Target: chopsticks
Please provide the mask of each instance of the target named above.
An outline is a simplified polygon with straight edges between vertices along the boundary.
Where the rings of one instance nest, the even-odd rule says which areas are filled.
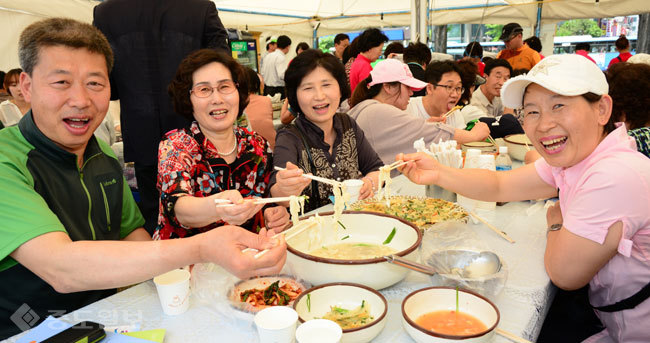
[[[498,145],[491,135],[488,135],[487,138],[490,142],[491,143],[495,146],[498,147]]]
[[[437,272],[431,267],[420,264],[403,258],[396,255],[389,255],[384,257],[388,262],[394,264],[419,272],[430,275],[435,275]]]
[[[473,211],[470,211],[469,214],[484,224],[489,228],[499,235],[503,238],[511,243],[515,243],[515,241],[509,237],[506,233],[498,229],[489,223],[484,219],[475,214]]]
[[[302,176],[316,181],[332,185],[333,186],[341,186],[342,184],[343,183],[337,181],[312,175],[308,174],[303,174]],[[274,169],[279,171],[286,170],[285,168],[280,168],[282,167],[275,166]]]
[[[527,151],[531,151],[531,150],[527,142],[528,141],[524,141],[525,146],[527,150]]]
[[[446,113],[443,116],[442,114],[442,118],[446,118],[450,115],[455,111],[462,108],[462,106],[457,105],[455,106]]]
[[[518,336],[514,335],[514,334],[504,330],[497,328],[495,328],[495,332],[500,335],[509,339],[515,342],[522,343],[532,343],[532,342]]]
[[[398,160],[388,165],[383,168],[388,167],[388,170],[392,170],[407,164],[409,162],[407,161]]]
[[[248,199],[244,199],[244,201],[251,201],[255,204],[263,204],[270,203],[285,202],[290,200],[290,197],[273,197],[269,198],[260,198]],[[216,207],[226,207],[238,205],[233,203],[230,200],[226,199],[214,199],[214,201],[216,205]]]
[[[314,225],[319,224],[315,221],[311,221],[307,220],[301,222],[298,224],[287,230],[274,235],[272,238],[276,238],[282,235],[286,235],[284,240],[288,240],[303,232],[305,230],[313,226]],[[254,255],[254,259],[258,259],[269,251],[269,249],[265,249]],[[243,253],[250,251],[257,250],[253,248],[247,248],[240,251]]]

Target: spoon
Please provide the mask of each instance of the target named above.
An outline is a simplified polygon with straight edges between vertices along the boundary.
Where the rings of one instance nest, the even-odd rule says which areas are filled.
[[[452,270],[456,270],[456,274],[462,278],[475,278],[496,273],[500,271],[502,265],[498,256],[492,252],[488,251],[482,251],[474,256],[466,263],[462,267],[462,275],[457,268],[452,268]],[[384,257],[388,262],[419,272],[430,275],[439,274],[432,266],[422,264],[393,255],[385,256]]]

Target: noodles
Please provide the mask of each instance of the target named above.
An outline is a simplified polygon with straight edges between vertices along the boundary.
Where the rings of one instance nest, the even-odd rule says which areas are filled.
[[[347,187],[343,184],[340,183],[336,185],[332,185],[332,189],[334,196],[334,205],[333,203],[334,211],[334,217],[331,224],[336,226],[339,221],[343,211],[346,205],[349,205],[350,195],[347,191]],[[338,233],[338,230],[334,231]]]
[[[349,260],[357,260],[370,259],[394,254],[396,250],[390,247],[376,244],[358,243],[350,242],[352,243],[340,243],[322,247],[309,252],[310,255],[327,258]]]
[[[306,220],[310,221],[317,222],[316,228],[309,229],[308,236],[308,249],[312,249],[312,246],[322,246],[322,234],[324,223],[324,219],[316,214],[308,219]]]
[[[321,318],[331,320],[338,324],[343,330],[357,328],[371,323],[374,319],[374,317],[370,315],[369,306],[364,300],[359,307],[352,310],[348,310],[337,306],[330,306],[331,310]]]
[[[304,210],[305,196],[295,196],[291,195],[289,200],[290,206],[290,212],[291,218],[293,225],[297,225],[299,222],[299,212],[301,213],[300,214],[304,215]]]
[[[390,174],[390,166],[387,165],[380,167],[379,171],[378,184],[379,191],[377,193],[377,199],[379,200],[386,199],[386,203],[389,208],[390,206],[390,200],[391,194],[390,187],[392,180]]]

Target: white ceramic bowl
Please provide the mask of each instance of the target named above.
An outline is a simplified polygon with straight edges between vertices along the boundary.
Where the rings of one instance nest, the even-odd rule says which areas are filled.
[[[477,141],[475,142],[471,142],[465,143],[461,145],[461,148],[464,153],[468,149],[477,149],[481,150],[482,153],[493,153],[497,152],[497,147],[493,144],[489,142],[481,141]]]
[[[508,148],[508,152],[511,157],[518,160],[523,161],[528,150],[526,147],[527,142],[529,150],[535,150],[535,149],[528,137],[524,134],[513,134],[511,135],[507,135],[504,139],[505,143]]]
[[[459,336],[440,334],[424,329],[415,322],[421,315],[438,310],[456,310],[456,289],[444,287],[431,287],[418,290],[409,294],[402,302],[402,320],[403,326],[409,335],[418,343],[438,343],[442,342],[449,343],[461,341],[470,343],[491,342],[494,331],[500,320],[500,314],[496,306],[489,300],[484,297],[469,291],[459,290],[459,310],[475,317],[484,323],[488,329],[481,333],[475,335]]]
[[[360,306],[363,300],[369,307],[371,316],[375,318],[373,321],[363,326],[356,328],[343,330],[342,343],[362,343],[371,341],[374,338],[382,331],[386,323],[387,316],[387,302],[383,295],[371,288],[359,284],[349,283],[330,283],[311,288],[301,294],[294,303],[294,308],[298,314],[300,323],[316,318],[320,318],[331,310],[330,306],[337,306],[346,309],[354,309]]]
[[[288,250],[287,264],[291,266],[298,277],[305,280],[315,286],[333,282],[350,282],[362,284],[375,289],[380,289],[388,287],[402,280],[408,274],[408,269],[390,264],[382,257],[378,258],[354,260],[347,260],[318,257],[308,254],[317,247],[311,247],[309,242],[310,234],[308,229],[287,241]],[[345,211],[339,220],[347,229],[342,229],[338,224],[332,225],[332,211],[318,214],[324,218],[323,245],[329,245],[337,243],[366,243],[382,245],[395,227],[396,233],[391,242],[386,245],[398,251],[394,254],[412,260],[417,260],[417,249],[422,239],[422,234],[416,226],[399,218],[390,215],[370,212],[356,211]],[[344,234],[350,237],[342,241],[338,238]]]

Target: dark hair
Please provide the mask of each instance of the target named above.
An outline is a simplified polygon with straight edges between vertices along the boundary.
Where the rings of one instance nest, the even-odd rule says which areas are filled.
[[[620,35],[618,39],[615,41],[615,45],[617,50],[622,50],[629,49],[630,45],[629,41],[628,40],[625,35]]]
[[[12,96],[11,92],[9,88],[10,83],[12,82],[15,76],[18,81],[22,70],[23,69],[17,68],[8,71],[5,75],[2,84],[5,90]]]
[[[590,50],[590,44],[587,42],[576,43],[575,49],[576,51],[580,50],[584,50],[589,52]]]
[[[346,64],[350,58],[356,58],[356,57],[359,53],[358,47],[359,37],[356,37],[344,51],[342,55],[342,64]]]
[[[398,42],[391,42],[385,49],[383,54],[385,58],[387,58],[389,54],[393,53],[400,54],[404,52],[404,47],[402,43]]]
[[[357,37],[359,41],[358,42],[358,49],[359,53],[366,52],[375,47],[379,46],[383,43],[388,42],[388,37],[384,34],[377,28],[368,29],[361,33],[361,35]]]
[[[542,48],[542,45],[540,39],[536,36],[532,36],[524,40],[524,44],[525,43],[532,49],[538,52],[538,53],[541,52]]]
[[[483,56],[483,49],[480,43],[475,41],[471,42],[467,45],[463,54],[464,57],[468,57],[477,58],[481,59]]]
[[[503,59],[491,59],[485,63],[484,73],[489,76],[492,70],[496,67],[503,67],[507,68],[510,72],[511,75],[513,73],[513,69],[509,62],[507,60]]]
[[[297,90],[304,77],[318,67],[321,67],[330,73],[338,83],[341,95],[340,102],[346,100],[350,95],[350,91],[346,76],[345,69],[338,59],[334,55],[323,52],[317,49],[308,49],[292,60],[285,73],[285,80],[286,94],[290,107],[298,114],[304,113],[299,105],[297,97]],[[337,108],[341,103],[337,104]]]
[[[260,94],[261,84],[260,79],[257,72],[251,68],[247,66],[244,67],[248,82],[248,88],[249,94]]]
[[[372,81],[372,77],[370,74],[367,78],[359,82],[352,95],[349,101],[350,108],[354,107],[359,103],[365,100],[371,99],[379,94],[384,84],[388,84],[392,86],[400,85],[400,81],[393,82],[379,83],[372,86],[368,89],[368,84]],[[401,93],[401,87],[400,90]]]
[[[581,95],[585,100],[591,104],[595,104],[601,100],[602,96],[591,92],[586,93]],[[603,127],[605,135],[610,133],[616,129],[615,122],[612,121],[611,116],[610,117],[609,121]]]
[[[230,71],[233,81],[237,86],[239,101],[238,117],[240,117],[248,103],[248,77],[243,67],[230,55],[223,52],[219,52],[209,49],[201,49],[191,53],[181,61],[174,77],[168,87],[168,93],[172,100],[176,113],[194,122],[193,108],[190,97],[190,91],[193,85],[193,73],[197,70],[204,66],[214,62],[222,64]]]
[[[5,72],[0,70],[0,85],[3,85],[4,83],[4,79],[6,74]]]
[[[275,44],[273,43],[267,43],[266,46],[266,50],[268,51],[270,47],[271,44]]]
[[[282,36],[279,36],[276,42],[279,49],[283,49],[291,45],[292,41],[291,40],[288,36],[284,35],[280,35]]]
[[[443,61],[435,61],[428,64],[425,70],[424,81],[433,85],[437,84],[441,79],[443,74],[450,72],[455,72],[461,75],[462,71],[456,62],[448,60]]]
[[[431,60],[431,51],[427,45],[423,43],[419,42],[414,42],[416,43],[411,43],[405,48],[404,52],[403,59],[405,63],[414,62],[424,66],[428,64]]]
[[[489,61],[494,60],[494,58],[489,56],[484,56],[481,60],[482,62],[487,63]]]
[[[28,26],[20,35],[18,52],[21,67],[27,74],[31,75],[34,67],[38,62],[38,58],[41,48],[55,46],[63,46],[75,49],[86,49],[92,53],[96,53],[104,56],[108,73],[110,74],[113,66],[113,53],[109,44],[106,38],[99,29],[89,24],[70,19],[60,18],[49,18],[34,23]]]
[[[340,44],[340,42],[347,39],[348,40],[349,40],[349,36],[348,35],[343,33],[340,33],[336,35],[334,39],[334,44]]]
[[[513,69],[513,70],[510,76],[512,78],[520,75],[524,75],[528,73],[531,70],[524,68],[519,68],[517,69]]]
[[[478,65],[473,61],[468,59],[458,60],[457,64],[461,71],[460,75],[463,87],[466,89],[461,95],[459,99],[459,104],[468,104],[471,100],[472,93],[471,92],[471,87],[475,86],[478,73]]]
[[[298,43],[295,50],[297,55],[298,53],[298,51],[299,49],[305,51],[309,49],[310,48],[308,44],[305,42],[301,42],[299,43]]]
[[[650,120],[650,91],[650,65],[645,64],[625,63],[618,63],[611,66],[607,72],[607,77],[609,85],[609,94],[613,100],[613,107],[610,122],[614,123],[622,121],[626,121],[629,125],[628,129],[636,129],[641,127],[645,127]]]

